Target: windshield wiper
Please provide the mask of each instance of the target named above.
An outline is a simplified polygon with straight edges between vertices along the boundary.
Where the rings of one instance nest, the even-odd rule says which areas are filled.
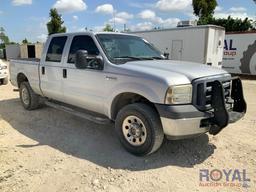
[[[115,57],[114,59],[126,59],[141,60],[154,60],[154,58],[152,57],[141,57],[127,56],[123,56],[119,57]]]
[[[166,58],[160,57],[150,57],[157,60],[164,60]]]
[[[122,56],[120,57],[114,57],[114,59],[130,59],[137,60],[141,60],[141,58],[140,57],[126,56]]]

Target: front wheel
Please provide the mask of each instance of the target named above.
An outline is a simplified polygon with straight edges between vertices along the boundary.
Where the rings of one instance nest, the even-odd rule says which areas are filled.
[[[39,106],[39,95],[36,94],[32,89],[29,83],[27,82],[22,82],[20,86],[19,92],[20,94],[20,99],[22,104],[25,109],[29,110],[33,110],[38,108]]]
[[[135,155],[141,156],[153,153],[154,152],[159,149],[164,139],[164,135],[160,119],[158,114],[155,109],[150,106],[146,104],[140,103],[134,103],[136,104],[131,104],[124,107],[118,114],[116,119],[115,126],[117,133],[122,144],[126,150]]]

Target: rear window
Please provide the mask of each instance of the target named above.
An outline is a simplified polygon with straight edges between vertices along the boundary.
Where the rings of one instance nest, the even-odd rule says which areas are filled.
[[[61,36],[63,37],[56,37],[52,38],[51,42],[48,49],[46,57],[46,61],[53,62],[61,62],[62,55],[65,45],[67,38],[66,36]]]

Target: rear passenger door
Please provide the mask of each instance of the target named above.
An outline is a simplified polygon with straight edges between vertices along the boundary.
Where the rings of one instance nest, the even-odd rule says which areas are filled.
[[[48,97],[48,98],[60,101],[64,101],[63,96],[63,70],[64,50],[67,39],[67,36],[57,36],[52,38],[48,46],[48,49],[45,55],[43,55],[40,66],[40,81],[41,85],[40,86],[44,96]]]
[[[89,56],[95,56],[100,54],[99,50],[96,45],[92,37],[88,35],[77,35],[70,39],[70,49],[68,49],[66,53],[68,56],[65,60],[64,67],[66,70],[66,78],[64,78],[63,88],[64,96],[66,100],[65,102],[72,105],[84,108],[88,110],[100,113],[103,113],[103,104],[104,92],[105,88],[104,85],[105,77],[103,73],[103,66],[99,67],[93,60],[88,59],[87,62],[92,64],[88,64],[88,68],[84,69],[77,69],[75,66],[75,55],[78,50],[87,50]]]

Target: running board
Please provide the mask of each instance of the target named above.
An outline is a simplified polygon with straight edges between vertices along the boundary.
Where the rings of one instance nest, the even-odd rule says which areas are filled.
[[[95,116],[87,113],[85,112],[81,112],[72,108],[72,107],[65,106],[54,102],[47,101],[43,102],[48,106],[54,108],[58,110],[61,110],[68,113],[81,118],[91,121],[98,124],[107,124],[111,122],[108,118],[104,118]]]

